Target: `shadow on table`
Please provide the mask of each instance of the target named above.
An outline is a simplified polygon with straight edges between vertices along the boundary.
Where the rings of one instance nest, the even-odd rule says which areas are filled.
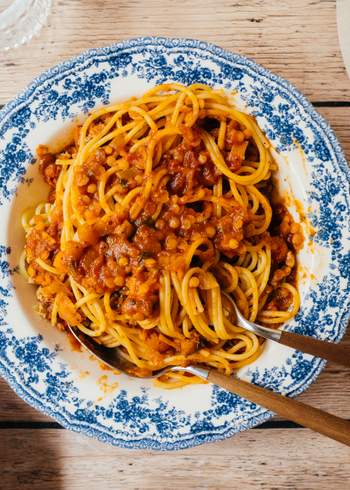
[[[1,477],[0,490],[37,490],[59,490],[63,489],[63,482],[60,453],[62,449],[59,443],[62,431],[57,429],[31,428],[4,428],[0,430],[0,457]]]

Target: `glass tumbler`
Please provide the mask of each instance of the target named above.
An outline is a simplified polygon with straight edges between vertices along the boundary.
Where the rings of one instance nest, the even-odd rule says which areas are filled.
[[[37,33],[46,22],[51,5],[51,0],[0,0],[0,50],[7,50],[27,42]]]

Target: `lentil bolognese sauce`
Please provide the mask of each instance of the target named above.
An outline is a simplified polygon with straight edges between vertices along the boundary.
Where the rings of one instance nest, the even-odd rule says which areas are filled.
[[[158,86],[139,97],[93,111],[82,125],[76,126],[72,143],[54,155],[46,146],[38,146],[37,157],[41,174],[50,188],[48,199],[23,213],[22,222],[27,236],[20,268],[29,281],[37,285],[38,312],[62,330],[70,323],[105,346],[118,349],[135,367],[134,373],[142,377],[165,366],[201,363],[216,367],[229,375],[236,369],[254,361],[262,351],[264,340],[235,325],[235,316],[227,295],[231,295],[244,315],[250,320],[277,327],[295,315],[299,307],[299,295],[295,285],[297,251],[304,243],[301,229],[284,206],[272,199],[276,193],[271,176],[277,167],[270,154],[270,145],[252,117],[235,109],[224,92],[199,84],[187,87],[172,83]],[[201,381],[191,375],[180,373],[168,373],[155,381],[160,386],[171,388]]]

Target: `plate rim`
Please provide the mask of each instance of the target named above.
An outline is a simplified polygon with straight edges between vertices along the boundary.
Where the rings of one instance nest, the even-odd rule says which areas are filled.
[[[34,78],[31,82],[0,110],[0,120],[8,116],[11,112],[27,102],[28,98],[32,96],[35,90],[58,73],[62,74],[65,70],[70,69],[76,64],[84,63],[89,59],[125,49],[149,44],[169,48],[177,47],[186,49],[191,48],[201,49],[232,63],[239,61],[254,70],[256,74],[265,76],[287,90],[289,94],[294,97],[314,123],[320,127],[331,144],[340,170],[345,179],[350,183],[350,170],[343,151],[334,132],[327,121],[318,112],[308,99],[292,84],[287,80],[277,75],[248,57],[222,48],[212,43],[191,38],[172,38],[152,36],[132,38],[102,47],[89,49],[49,68]],[[262,413],[251,417],[246,423],[229,429],[222,433],[209,433],[202,435],[196,434],[192,437],[172,442],[161,442],[148,439],[126,440],[117,438],[113,435],[88,426],[76,424],[43,404],[28,393],[0,361],[0,373],[17,395],[34,408],[53,418],[66,428],[78,432],[82,432],[89,436],[116,446],[131,449],[177,450],[196,446],[203,443],[222,440],[242,431],[252,428],[264,422],[273,416],[272,412],[263,409]],[[317,378],[326,363],[320,359],[314,358],[312,372],[303,384],[288,393],[288,396],[294,397],[306,390]],[[344,308],[339,323],[339,330],[336,341],[340,341],[346,330],[348,321],[350,317],[350,310]]]

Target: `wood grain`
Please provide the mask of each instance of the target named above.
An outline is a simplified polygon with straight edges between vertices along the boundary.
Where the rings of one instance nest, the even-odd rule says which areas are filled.
[[[327,342],[287,331],[283,331],[279,342],[282,344],[301,351],[337,364],[350,368],[350,347],[343,344],[338,344],[331,342]]]
[[[106,45],[128,38],[149,35],[191,37],[210,41],[227,49],[248,56],[289,80],[312,100],[326,105],[328,101],[350,103],[350,82],[346,75],[338,44],[335,14],[335,0],[212,0],[183,0],[179,2],[163,2],[159,0],[54,0],[49,22],[34,41],[27,45],[0,55],[0,104],[8,101],[42,71],[89,48]],[[305,429],[255,429],[220,443],[207,445],[180,452],[168,453],[131,452],[107,446],[80,435],[63,430],[0,429],[0,490],[24,489],[66,490],[123,488],[127,489],[230,488],[282,490],[345,489],[350,478],[350,452],[348,448]],[[316,382],[298,399],[350,420],[350,371],[330,363]],[[50,419],[30,407],[13,393],[4,381],[0,381],[0,424],[4,426],[23,422],[23,427],[32,424],[50,424]],[[317,109],[330,123],[350,161],[350,107],[336,107],[332,105]],[[350,331],[345,340],[350,346]]]
[[[214,369],[210,369],[208,376],[208,381],[232,393],[237,394],[245,399],[262,406],[289,420],[294,422],[342,443],[350,447],[350,422],[344,419],[328,413],[295,399],[291,399],[264,388],[252,384],[235,377],[228,377]]]
[[[198,489],[239,489],[300,490],[321,489],[344,490],[350,477],[350,449],[304,429],[282,430],[251,430],[219,444],[210,444],[178,452],[167,453],[133,452],[112,447],[76,434],[60,430],[5,430],[1,432],[0,446],[1,490],[11,490],[19,488],[23,490],[57,490],[134,489],[171,490],[175,488]]]
[[[0,93],[0,103],[5,103],[42,71],[89,48],[107,45],[127,38],[152,35],[196,38],[209,41],[228,49],[248,56],[280,75],[288,79],[313,100],[350,100],[350,85],[343,64],[338,43],[335,10],[335,0],[286,0],[282,2],[275,0],[224,0],[219,2],[215,0],[183,0],[179,2],[162,2],[158,0],[121,0],[117,2],[113,0],[55,0],[48,23],[33,42],[27,45],[0,55],[1,74]]]
[[[350,381],[349,370],[330,363],[321,374],[315,383],[303,394],[298,399],[304,402],[344,418],[350,419]],[[0,422],[13,421],[49,422],[51,419],[28,405],[13,392],[4,380],[0,380]],[[345,345],[350,345],[350,329],[349,329],[343,341]],[[276,417],[275,420],[281,420],[281,417]]]

